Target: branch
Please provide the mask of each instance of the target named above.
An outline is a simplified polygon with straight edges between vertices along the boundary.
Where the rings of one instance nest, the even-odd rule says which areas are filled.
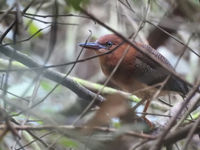
[[[94,98],[96,94],[90,91],[86,88],[82,86],[76,82],[69,78],[64,78],[64,75],[58,72],[51,70],[49,70],[47,69],[44,74],[45,77],[49,79],[58,83],[62,83],[60,84],[68,88],[76,94],[81,98],[85,100],[90,101]],[[43,67],[35,61],[33,59],[26,55],[18,51],[16,51],[14,56],[12,57],[17,61],[18,61],[28,67]],[[0,46],[0,52],[7,56],[7,57],[11,57],[13,55],[14,51],[14,49],[10,47],[6,47]],[[97,99],[100,103],[101,102],[105,99],[103,97],[99,96],[98,95]],[[40,72],[35,72],[38,73]]]
[[[91,129],[89,128],[93,129],[103,132],[112,132],[110,133],[116,132],[119,130],[117,129],[108,127],[94,126],[96,127],[82,126],[65,125],[54,125],[56,126],[50,125],[33,126],[27,125],[22,125],[24,126],[17,125],[13,125],[13,128],[16,130],[33,130],[37,131],[46,130],[52,130],[54,129],[60,131],[58,130],[62,131],[82,129]],[[125,131],[124,133],[127,135],[133,136],[144,139],[154,140],[155,138],[155,136],[148,134],[135,132],[133,131]],[[7,125],[0,125],[0,130],[2,130],[8,127],[5,126]],[[78,131],[79,133],[81,132],[79,131]]]
[[[165,145],[172,144],[176,142],[185,138],[186,138],[186,137],[192,128],[194,124],[193,122],[192,124],[188,125],[185,127],[179,129],[175,132],[169,133],[166,137],[164,141],[163,141]],[[200,131],[200,126],[199,126],[195,129],[194,133],[199,133]]]
[[[176,142],[186,138],[192,127],[193,127],[194,123],[192,123],[188,125],[173,132],[169,133],[163,141],[164,146],[165,145],[168,145],[176,143]],[[141,146],[138,150],[144,150],[145,148],[149,148],[148,149],[156,143],[153,142],[155,142],[154,140],[152,141],[153,140],[149,141],[142,145]],[[198,134],[200,131],[200,126],[199,126],[196,129],[195,128],[194,134]],[[198,125],[200,125],[200,123],[198,124]],[[158,137],[158,136],[159,135],[155,136]]]

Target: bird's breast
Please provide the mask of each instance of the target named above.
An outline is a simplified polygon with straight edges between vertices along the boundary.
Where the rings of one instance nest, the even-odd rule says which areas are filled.
[[[128,91],[128,92],[132,92],[136,89],[139,89],[144,88],[144,83],[140,82],[139,83],[138,77],[139,79],[141,75],[142,76],[141,72],[138,73],[138,64],[134,61],[136,61],[136,57],[137,53],[135,51],[131,51],[131,49],[129,52],[124,58],[116,70],[114,74],[111,78],[111,81],[122,89]],[[118,55],[117,50],[116,52],[100,57],[100,60],[101,68],[104,74],[107,76],[111,75],[112,71],[114,70],[122,56],[123,55]]]
[[[122,62],[118,67],[115,72],[113,76],[111,77],[111,81],[122,89],[129,92],[133,92],[135,89],[139,89],[144,87],[144,85],[143,84],[138,82],[134,75],[135,71],[133,67],[134,66],[133,64],[129,64]],[[104,74],[107,76],[111,75],[112,71],[115,69],[116,65],[117,64],[110,63],[110,65],[108,61],[107,62],[101,63],[101,67]]]

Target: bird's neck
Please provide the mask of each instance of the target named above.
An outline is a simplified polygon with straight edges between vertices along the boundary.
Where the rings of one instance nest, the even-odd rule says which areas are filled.
[[[117,59],[113,53],[111,53],[106,55],[105,55],[101,57],[99,57],[100,65],[101,63],[101,68],[103,72],[106,76],[110,75],[110,74],[114,68],[117,64]]]

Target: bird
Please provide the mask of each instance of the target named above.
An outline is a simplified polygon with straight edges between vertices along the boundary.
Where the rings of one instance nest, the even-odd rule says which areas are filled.
[[[121,38],[115,34],[107,34],[100,37],[96,42],[92,42],[84,43],[79,44],[81,47],[92,50],[98,54],[102,54],[107,53],[107,54],[99,56],[99,62],[103,73],[107,76],[109,76],[121,58],[125,50],[128,49],[128,51],[124,58],[121,62],[113,76],[111,77],[111,81],[120,88],[125,91],[133,93],[139,97],[143,99],[147,99],[147,101],[143,112],[146,112],[149,105],[150,100],[160,86],[166,79],[169,75],[168,81],[164,85],[159,95],[163,95],[167,92],[176,92],[183,96],[188,93],[188,86],[178,78],[172,75],[162,67],[140,52],[133,47],[128,43],[124,42],[122,38]],[[134,41],[137,46],[142,48],[149,53],[150,53],[157,59],[171,69],[173,68],[169,61],[161,54],[156,50],[149,45]],[[149,90],[143,90],[147,88]],[[136,92],[140,90],[142,92]]]

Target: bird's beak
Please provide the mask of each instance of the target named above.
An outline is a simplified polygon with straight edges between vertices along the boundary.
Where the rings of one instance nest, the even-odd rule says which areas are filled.
[[[80,43],[79,46],[89,49],[99,50],[100,49],[106,49],[106,46],[100,44],[96,42],[92,42],[88,43]]]

